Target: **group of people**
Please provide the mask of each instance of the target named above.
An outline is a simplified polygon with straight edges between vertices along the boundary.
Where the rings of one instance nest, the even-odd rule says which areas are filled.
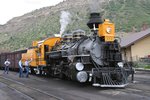
[[[25,63],[24,61],[25,69],[26,73],[25,73],[25,77],[29,77],[29,66],[31,65],[29,65],[32,60],[31,58],[31,60],[27,59],[26,59]],[[20,79],[22,77],[24,77],[23,73],[24,67],[23,69],[23,64],[21,60],[20,59],[18,63],[19,65],[19,75]],[[11,63],[10,62],[8,58],[4,63],[5,67],[4,71],[4,75],[6,72],[8,75],[9,69],[9,67]]]

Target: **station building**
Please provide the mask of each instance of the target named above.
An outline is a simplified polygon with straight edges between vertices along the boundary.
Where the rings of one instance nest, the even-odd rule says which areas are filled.
[[[141,58],[146,57],[150,57],[150,28],[148,29],[137,33],[133,33],[133,34],[128,36],[121,39],[121,47],[123,59],[129,61],[137,61]]]

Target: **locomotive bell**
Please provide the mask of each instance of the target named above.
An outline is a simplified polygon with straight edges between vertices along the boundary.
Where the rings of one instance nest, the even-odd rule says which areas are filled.
[[[88,21],[87,26],[91,29],[98,28],[98,25],[103,23],[103,22],[101,18],[100,13],[91,13],[90,16],[90,20]]]

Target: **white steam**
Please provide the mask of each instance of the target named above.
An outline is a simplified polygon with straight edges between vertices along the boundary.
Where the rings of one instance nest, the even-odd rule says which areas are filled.
[[[71,21],[71,14],[67,11],[63,11],[61,12],[60,21],[60,26],[61,24],[60,31],[60,35],[62,35],[70,21]]]

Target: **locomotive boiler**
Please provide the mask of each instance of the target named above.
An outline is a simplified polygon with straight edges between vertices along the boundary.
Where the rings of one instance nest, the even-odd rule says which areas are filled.
[[[89,21],[87,25],[91,30],[91,34],[90,36],[86,36],[84,32],[80,31],[75,32],[72,34],[67,34],[62,37],[61,41],[57,42],[50,52],[46,52],[46,59],[48,71],[52,76],[56,76],[61,78],[65,78],[77,81],[81,83],[90,82],[91,82],[93,86],[108,87],[125,87],[128,83],[128,76],[134,72],[132,68],[127,64],[125,65],[122,59],[120,48],[120,46],[118,42],[115,38],[115,27],[113,23],[112,23],[107,19],[106,18],[103,22],[99,13],[91,13],[91,16]]]

